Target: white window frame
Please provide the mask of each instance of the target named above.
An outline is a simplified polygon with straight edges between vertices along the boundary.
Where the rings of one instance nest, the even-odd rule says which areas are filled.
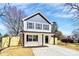
[[[27,22],[27,29],[34,29],[34,23],[32,22]],[[32,25],[32,26],[28,24],[31,23]]]
[[[34,41],[38,41],[38,35],[31,35],[33,36],[32,39]],[[35,36],[37,37],[34,37]]]
[[[32,40],[32,35],[26,35],[28,36],[27,41],[27,42],[31,42]],[[29,40],[30,37],[31,40]]]
[[[27,42],[39,42],[38,41],[38,35],[32,35],[28,35]],[[37,40],[35,40],[34,41],[34,36],[37,36],[37,39],[36,37]],[[31,36],[32,41],[31,39],[31,41],[29,40],[29,36]]]
[[[42,24],[38,23],[36,23],[36,29],[41,30],[42,30]],[[38,27],[38,25],[39,25],[39,26]]]
[[[43,30],[49,30],[49,25],[47,24],[43,24]],[[46,27],[46,28],[45,29],[45,27]],[[48,27],[48,28],[47,29],[47,27]]]

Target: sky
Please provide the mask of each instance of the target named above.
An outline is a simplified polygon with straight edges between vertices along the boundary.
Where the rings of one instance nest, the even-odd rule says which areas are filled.
[[[43,16],[47,16],[45,17],[51,22],[55,22],[53,21],[57,22],[58,26],[58,30],[60,31],[65,35],[71,35],[73,30],[74,30],[74,26],[73,25],[74,23],[73,18],[74,20],[73,14],[74,10],[69,12],[69,7],[68,6],[64,6],[64,2],[63,4],[61,3],[30,3],[22,4],[19,3],[15,4],[10,4],[13,5],[17,6],[18,9],[20,9],[24,10],[27,15],[28,16],[29,16],[34,13],[39,12],[41,12],[45,15]],[[4,26],[3,21],[5,20],[1,19],[0,20],[0,33],[4,34],[8,32],[7,28]],[[0,4],[0,6],[4,5],[2,4]],[[0,8],[1,8],[2,7],[0,7]]]

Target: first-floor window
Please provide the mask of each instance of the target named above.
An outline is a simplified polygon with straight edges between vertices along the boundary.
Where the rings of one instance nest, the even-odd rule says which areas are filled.
[[[28,42],[33,41],[38,41],[38,35],[27,35],[27,40]]]
[[[33,41],[38,41],[38,35],[33,35]]]
[[[27,41],[32,41],[32,35],[27,35]]]

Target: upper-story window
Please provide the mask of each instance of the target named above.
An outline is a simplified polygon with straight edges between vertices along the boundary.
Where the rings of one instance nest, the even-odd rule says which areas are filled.
[[[30,29],[34,29],[34,23],[28,22],[27,23],[27,28]]]
[[[42,29],[42,24],[37,24],[36,22],[36,29]]]
[[[44,24],[43,26],[43,30],[49,30],[49,25]]]

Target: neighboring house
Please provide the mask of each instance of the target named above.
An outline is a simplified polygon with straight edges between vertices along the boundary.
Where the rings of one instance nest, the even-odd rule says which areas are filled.
[[[53,34],[51,31],[51,27],[52,27],[50,22],[46,19],[44,15],[40,13],[37,13],[29,17],[23,19],[24,29],[22,32],[23,34],[23,41],[24,39],[23,43],[24,47],[31,46],[42,46],[48,44],[53,44],[54,40],[53,42],[53,36],[52,38]]]

